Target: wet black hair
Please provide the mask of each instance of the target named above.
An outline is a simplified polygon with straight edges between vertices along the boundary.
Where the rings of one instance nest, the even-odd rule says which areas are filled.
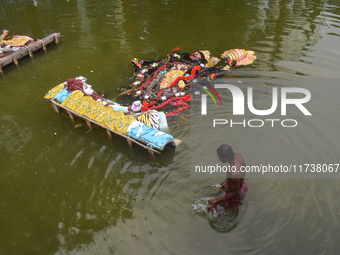
[[[234,158],[234,153],[232,147],[226,144],[224,144],[220,146],[217,150],[217,155],[221,158],[230,160]]]

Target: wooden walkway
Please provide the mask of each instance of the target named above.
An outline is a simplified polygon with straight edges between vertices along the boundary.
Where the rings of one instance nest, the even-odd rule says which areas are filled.
[[[10,64],[14,62],[15,65],[19,65],[18,60],[28,55],[32,58],[33,58],[33,52],[43,48],[44,51],[46,51],[46,45],[47,45],[54,42],[54,43],[58,44],[59,42],[60,33],[53,33],[48,36],[47,36],[42,39],[35,41],[31,44],[27,46],[26,46],[19,50],[14,52],[7,56],[2,58],[0,58],[0,72],[2,75],[3,71],[3,67]]]
[[[127,140],[128,145],[132,150],[132,143],[134,143],[148,150],[150,156],[154,158],[154,153],[159,154],[161,154],[161,152],[146,145],[128,136],[111,129],[108,127],[76,112],[60,104],[52,99],[45,99],[51,102],[53,107],[55,111],[59,114],[59,110],[58,107],[64,109],[68,114],[71,120],[74,121],[74,116],[84,119],[88,127],[88,128],[92,128],[90,123],[92,123],[101,127],[105,129],[108,137],[111,139],[112,138],[111,133],[113,133],[123,137]]]

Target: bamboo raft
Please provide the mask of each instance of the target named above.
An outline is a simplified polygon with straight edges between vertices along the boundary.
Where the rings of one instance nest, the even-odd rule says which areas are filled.
[[[51,43],[53,43],[58,44],[59,42],[60,33],[53,33],[45,37],[34,42],[27,46],[25,46],[21,49],[12,53],[9,55],[2,58],[0,58],[0,72],[2,75],[3,71],[3,67],[13,63],[14,63],[17,67],[19,63],[18,60],[28,55],[32,58],[34,57],[33,52],[34,52],[42,48],[45,52],[47,50],[46,46]]]
[[[140,141],[136,140],[128,135],[122,134],[106,126],[75,111],[69,108],[62,105],[54,99],[48,99],[46,98],[44,99],[52,103],[52,107],[58,115],[60,113],[59,108],[66,111],[72,121],[74,122],[74,116],[84,119],[87,125],[90,130],[92,128],[92,124],[99,126],[105,129],[108,137],[112,140],[112,133],[123,137],[127,140],[128,145],[131,150],[132,148],[132,144],[134,143],[146,149],[151,157],[155,157],[155,154],[161,154],[161,150],[154,148],[152,148],[146,144],[144,144]],[[175,146],[174,142],[169,141],[165,146],[172,145],[170,146]]]

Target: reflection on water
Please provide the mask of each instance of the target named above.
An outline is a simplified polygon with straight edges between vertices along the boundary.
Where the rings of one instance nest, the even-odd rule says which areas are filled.
[[[108,1],[80,0],[74,1],[38,0],[0,1],[0,25],[15,34],[26,34],[34,38],[40,38],[53,32],[61,32],[60,45],[35,56],[34,61],[21,61],[19,70],[12,66],[7,68],[1,80],[0,107],[0,194],[0,254],[122,254],[143,253],[202,254],[227,252],[231,254],[272,254],[303,253],[334,254],[338,251],[340,207],[338,197],[340,185],[338,180],[310,179],[247,179],[249,190],[245,204],[217,216],[206,212],[207,198],[218,196],[218,191],[209,184],[220,182],[215,179],[191,179],[189,171],[190,133],[197,129],[187,112],[169,119],[170,133],[184,142],[175,150],[168,151],[152,162],[143,148],[129,150],[125,140],[115,137],[110,141],[102,129],[94,127],[90,132],[81,120],[71,123],[66,114],[55,115],[50,105],[39,99],[53,86],[71,77],[85,75],[98,93],[108,93],[112,99],[119,93],[118,88],[130,86],[132,71],[131,58],[150,59],[162,58],[177,46],[188,52],[207,49],[217,56],[225,50],[233,48],[244,48],[255,51],[258,57],[253,65],[236,69],[219,82],[230,82],[243,88],[254,85],[256,92],[256,106],[265,106],[264,102],[270,97],[269,88],[276,86],[304,87],[311,91],[312,97],[309,107],[313,119],[299,119],[301,128],[293,130],[276,129],[262,130],[225,129],[216,141],[206,141],[204,148],[214,161],[216,144],[229,141],[244,157],[248,164],[257,165],[264,161],[282,162],[320,160],[326,163],[337,163],[339,147],[339,93],[338,84],[340,10],[338,0],[322,0],[284,1],[275,0],[239,1],[203,1],[197,4],[180,1]]]
[[[81,35],[80,42],[80,47],[82,47],[82,46],[86,48],[92,45],[93,45],[93,39],[91,27],[91,22],[88,17],[87,12],[86,5],[84,0],[78,0],[77,3],[77,7],[81,20],[81,31],[79,34]]]
[[[31,138],[33,134],[32,133],[29,127],[22,127],[15,121],[15,117],[11,115],[3,115],[1,116],[0,117],[1,122],[0,129],[0,147],[1,149],[5,149],[9,156],[10,155],[17,154],[22,148]]]

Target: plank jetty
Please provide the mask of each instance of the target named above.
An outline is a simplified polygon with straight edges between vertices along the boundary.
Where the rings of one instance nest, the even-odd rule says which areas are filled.
[[[19,64],[18,60],[28,55],[29,55],[30,59],[34,57],[34,52],[42,48],[45,52],[47,49],[46,45],[53,43],[58,44],[59,42],[60,33],[53,33],[41,39],[35,41],[27,46],[22,47],[21,49],[10,54],[4,57],[0,58],[0,72],[2,75],[3,71],[3,67],[13,63],[17,66]]]
[[[73,79],[73,78],[53,88],[46,94],[44,98],[51,103],[55,112],[59,114],[61,109],[67,113],[72,121],[77,117],[85,120],[87,126],[91,129],[93,124],[105,129],[108,137],[111,139],[113,134],[118,135],[126,139],[128,145],[132,150],[132,145],[133,143],[146,149],[151,157],[161,153],[166,147],[176,147],[175,140],[171,135],[138,121],[137,117],[131,112],[125,112],[122,110],[116,110],[115,107],[122,107],[113,102],[100,96],[91,89],[91,93],[88,92],[89,89],[83,89],[83,84],[77,88],[71,90],[71,85],[70,80],[76,81],[76,84],[82,82],[78,79]],[[84,81],[84,86],[86,85]]]

